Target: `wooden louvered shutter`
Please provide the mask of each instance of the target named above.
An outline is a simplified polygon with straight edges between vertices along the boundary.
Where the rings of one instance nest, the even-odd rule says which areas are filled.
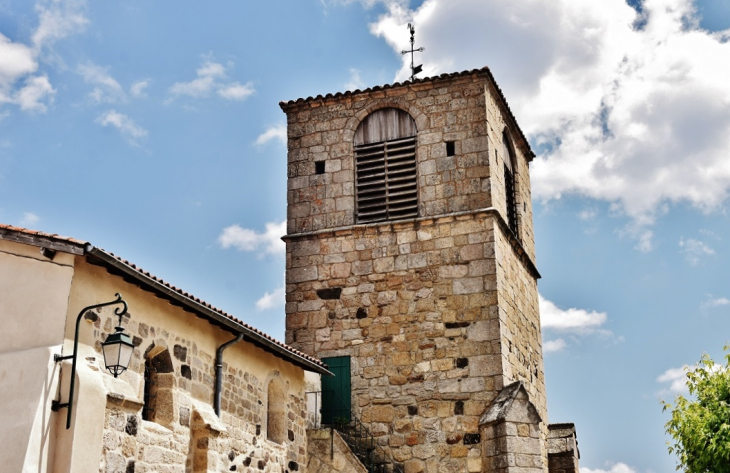
[[[415,124],[410,115],[398,109],[383,109],[375,112],[366,118],[356,132],[355,139],[357,216],[358,223],[363,223],[416,217],[418,213],[418,196],[416,166],[416,147]]]

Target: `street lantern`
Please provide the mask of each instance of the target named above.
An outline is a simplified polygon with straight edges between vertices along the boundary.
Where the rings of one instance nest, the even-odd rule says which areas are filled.
[[[54,355],[54,360],[58,362],[67,359],[72,359],[72,365],[70,377],[70,385],[68,401],[64,404],[57,400],[52,401],[52,408],[54,412],[67,407],[67,416],[66,429],[70,429],[72,414],[72,403],[74,394],[78,348],[79,326],[82,317],[87,311],[111,305],[121,304],[122,306],[115,309],[114,313],[119,317],[119,324],[116,328],[116,333],[110,334],[102,345],[106,368],[116,377],[127,369],[133,353],[134,346],[129,336],[124,334],[121,326],[122,316],[127,313],[127,304],[119,293],[115,293],[116,299],[111,301],[86,307],[79,312],[76,323],[73,354],[65,356]]]
[[[123,333],[123,327],[121,327],[121,315],[120,318],[120,326],[115,327],[116,333],[110,334],[102,344],[102,351],[106,368],[116,379],[122,372],[126,370],[131,360],[134,348],[132,341],[129,335]]]

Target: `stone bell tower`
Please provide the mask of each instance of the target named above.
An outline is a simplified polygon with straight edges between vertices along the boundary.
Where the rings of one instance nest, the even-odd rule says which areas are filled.
[[[345,401],[396,461],[404,464],[406,472],[548,471],[548,433],[532,219],[529,164],[534,156],[490,71],[486,68],[402,83],[280,103],[288,122],[288,224],[286,240],[286,343],[306,353],[328,360],[346,361],[339,377],[350,377]]]

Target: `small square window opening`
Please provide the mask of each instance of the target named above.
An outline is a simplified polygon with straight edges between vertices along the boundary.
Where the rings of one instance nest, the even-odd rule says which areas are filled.
[[[324,174],[325,172],[325,161],[318,161],[316,162],[315,163],[315,173],[318,174]]]
[[[455,142],[453,141],[447,141],[446,144],[446,155],[449,156],[454,156],[455,154]]]

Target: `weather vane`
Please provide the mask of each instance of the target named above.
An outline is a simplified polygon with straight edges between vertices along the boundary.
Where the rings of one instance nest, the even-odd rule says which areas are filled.
[[[410,43],[411,45],[410,50],[404,50],[400,53],[403,55],[410,53],[411,55],[411,70],[412,72],[411,77],[411,81],[415,80],[415,75],[422,72],[422,64],[414,67],[414,52],[423,52],[425,48],[421,47],[414,50],[414,44],[415,28],[410,22],[407,27],[408,27],[410,34]]]

